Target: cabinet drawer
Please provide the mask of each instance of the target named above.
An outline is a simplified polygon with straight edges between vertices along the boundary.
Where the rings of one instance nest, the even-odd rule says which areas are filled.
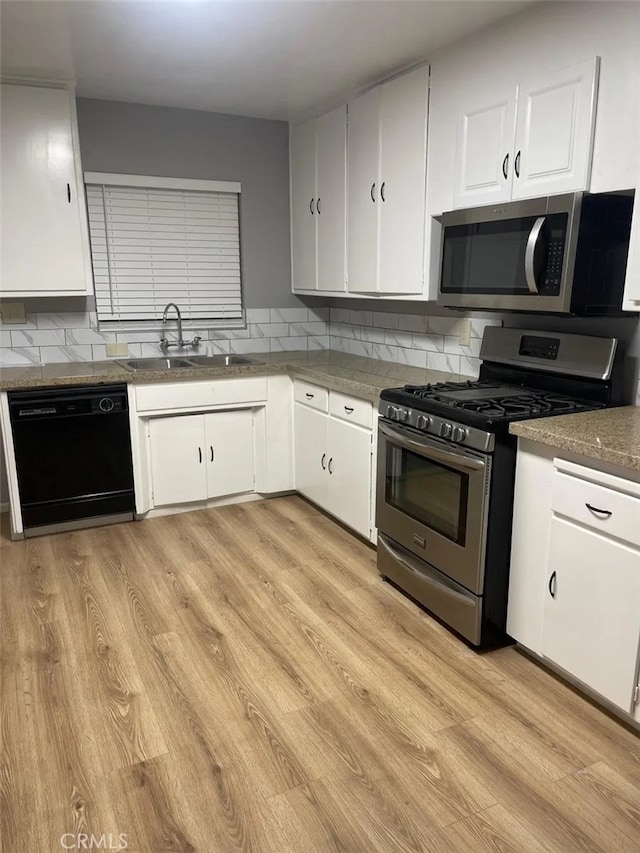
[[[367,401],[342,394],[342,393],[331,391],[329,401],[329,408],[330,414],[334,417],[348,421],[360,426],[370,429],[372,428],[372,404]]]
[[[296,380],[294,384],[294,398],[296,402],[300,402],[320,411],[328,412],[328,401],[329,393],[327,389],[301,381]]]
[[[195,409],[213,406],[241,403],[249,403],[265,401],[267,396],[267,381],[265,377],[255,378],[209,381],[167,383],[158,385],[136,386],[136,404],[138,412]]]
[[[640,547],[640,498],[556,470],[554,474],[552,503],[554,513],[567,517],[599,532]]]

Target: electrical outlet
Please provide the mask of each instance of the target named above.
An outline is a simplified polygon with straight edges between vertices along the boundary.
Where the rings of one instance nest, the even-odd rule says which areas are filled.
[[[16,302],[14,303],[3,303],[0,307],[0,312],[2,315],[2,320],[4,324],[24,324],[26,320],[25,308],[23,303]]]
[[[106,353],[107,357],[113,357],[117,356],[122,357],[127,357],[129,353],[128,352],[128,344],[125,342],[119,342],[115,343],[106,343]]]
[[[458,334],[458,339],[459,345],[464,346],[470,346],[471,328],[471,321],[468,319],[463,319],[459,321]]]

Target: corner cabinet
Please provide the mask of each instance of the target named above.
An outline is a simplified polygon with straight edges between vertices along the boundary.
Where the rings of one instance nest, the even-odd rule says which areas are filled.
[[[424,254],[426,198],[426,161],[429,73],[427,65],[374,88],[349,104],[348,185],[348,292],[374,295],[423,294],[425,273]]]
[[[373,407],[371,403],[296,380],[294,384],[294,431],[295,489],[367,539],[374,539],[373,522]]]
[[[66,89],[3,84],[0,108],[2,207],[2,297],[65,296],[89,294],[93,291],[83,179],[80,161],[73,93]]]
[[[520,439],[517,464],[507,624],[508,633],[522,645],[621,714],[640,723],[640,670],[640,478],[630,479],[555,456],[552,449]]]
[[[343,106],[321,117],[291,128],[290,137],[291,171],[292,260],[294,292],[321,291],[344,291],[346,287],[346,200],[347,108]]]
[[[591,169],[599,71],[599,58],[540,75],[527,80],[485,91],[462,108],[458,119],[454,184],[454,207],[461,208],[551,194],[585,190],[589,188]]]

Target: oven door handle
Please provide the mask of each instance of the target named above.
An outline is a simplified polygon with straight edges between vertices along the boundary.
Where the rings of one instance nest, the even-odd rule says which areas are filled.
[[[417,451],[423,456],[447,463],[455,467],[475,471],[479,471],[485,468],[485,461],[473,459],[459,453],[444,450],[433,442],[426,439],[417,439],[411,438],[404,433],[381,422],[378,429],[385,437],[407,449]]]
[[[534,224],[528,237],[525,252],[525,276],[528,289],[532,294],[539,295],[538,285],[535,275],[535,254],[540,234],[546,219],[545,215],[536,219]]]

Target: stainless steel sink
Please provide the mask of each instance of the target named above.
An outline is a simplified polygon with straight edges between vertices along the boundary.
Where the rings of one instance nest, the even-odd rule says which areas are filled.
[[[209,356],[169,357],[160,357],[119,361],[118,364],[130,371],[156,371],[202,367],[228,366],[254,364],[262,364],[265,363],[242,355],[231,355],[220,354]]]
[[[122,366],[131,371],[157,371],[169,369],[190,368],[194,366],[191,362],[185,358],[169,357],[158,357],[154,358],[139,359],[117,362]]]
[[[191,356],[187,358],[192,365],[205,367],[208,366],[228,366],[254,364],[265,364],[255,359],[240,355],[232,355],[219,354],[208,356]]]

